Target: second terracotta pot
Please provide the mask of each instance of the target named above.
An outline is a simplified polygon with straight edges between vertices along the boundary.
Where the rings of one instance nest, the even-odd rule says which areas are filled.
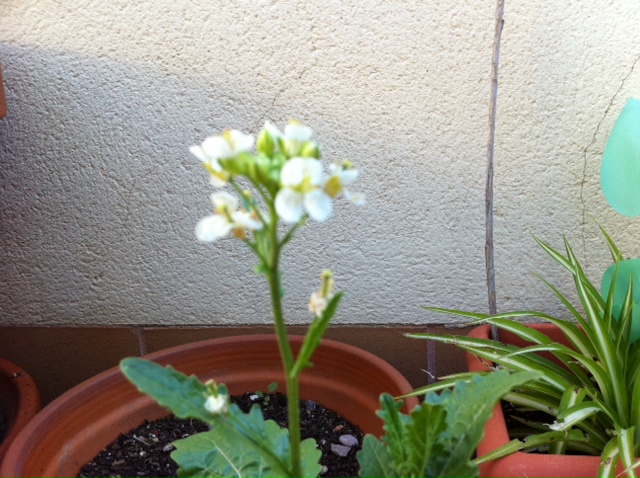
[[[480,465],[480,477],[487,477],[596,477],[600,463],[600,456],[592,456],[564,455],[517,452],[503,458]],[[487,422],[485,429],[485,436],[477,450],[478,456],[482,456],[505,444],[510,441],[503,411],[499,403],[495,408],[492,418]],[[559,344],[569,345],[564,335],[554,324],[533,324],[529,326],[543,333]],[[500,342],[521,347],[531,344],[508,332],[500,330]],[[487,371],[486,365],[475,356],[467,354],[468,367],[470,371]],[[484,325],[474,329],[469,333],[470,337],[486,339],[490,338],[490,325]]]
[[[0,420],[2,421],[0,429],[0,462],[1,462],[10,445],[20,432],[36,414],[40,409],[40,396],[35,383],[29,374],[19,366],[5,359],[0,358]]]
[[[44,408],[19,436],[9,450],[0,470],[0,476],[75,476],[81,467],[121,434],[143,423],[145,419],[152,420],[166,416],[169,412],[141,393],[125,379],[117,366],[75,387]],[[379,405],[379,395],[384,392],[397,396],[410,392],[412,388],[408,381],[393,367],[375,355],[355,347],[325,339],[312,357],[313,367],[304,371],[301,377],[301,398],[313,400],[325,407],[332,409],[368,433],[380,436],[382,432],[382,422],[376,415]],[[231,394],[239,394],[249,391],[265,391],[271,382],[285,383],[275,335],[252,335],[216,339],[175,347],[145,357],[164,365],[170,365],[186,374],[194,374],[203,380],[214,378],[217,382],[227,384]],[[405,401],[405,413],[418,404],[417,399],[412,398]],[[303,338],[296,336],[291,338],[295,351],[299,350]]]

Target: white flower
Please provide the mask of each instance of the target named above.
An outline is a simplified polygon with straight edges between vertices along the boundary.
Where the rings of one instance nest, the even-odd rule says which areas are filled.
[[[258,230],[262,228],[263,224],[250,212],[243,210],[237,210],[238,206],[238,200],[229,193],[223,191],[211,194],[211,200],[214,206],[215,213],[200,220],[196,226],[195,232],[198,239],[203,242],[212,242],[226,236],[233,231],[235,236],[245,238],[245,230]]]
[[[245,134],[237,130],[226,130],[222,135],[209,137],[205,139],[201,145],[197,145],[190,147],[190,152],[196,156],[203,164],[211,174],[210,182],[215,187],[223,187],[228,181],[229,177],[229,173],[224,170],[218,160],[232,158],[243,152],[250,150],[254,144],[254,140],[253,136]]]
[[[285,127],[284,138],[296,141],[305,142],[310,140],[313,134],[312,129],[299,123],[295,122],[291,122]]]
[[[329,167],[331,175],[325,182],[323,188],[326,193],[332,198],[336,198],[342,191],[349,201],[357,205],[363,205],[365,202],[365,198],[363,194],[350,192],[345,188],[356,179],[359,174],[357,170],[347,167],[335,164],[330,164]]]
[[[293,140],[303,142],[309,141],[313,134],[312,129],[303,125],[296,121],[290,121],[288,125],[285,128],[284,134],[272,123],[268,119],[265,123],[264,127],[274,139],[281,138],[285,140]]]
[[[264,128],[275,141],[279,141],[279,143],[283,149],[282,152],[289,157],[294,157],[303,155],[317,157],[318,147],[311,139],[313,135],[312,129],[303,125],[297,121],[290,121],[283,133],[271,122],[266,120]],[[306,150],[307,154],[303,154]]]
[[[301,219],[305,211],[316,221],[324,221],[330,217],[333,205],[331,199],[321,188],[323,180],[322,165],[320,161],[312,158],[295,157],[286,162],[281,171],[281,181],[282,187],[276,196],[275,205],[278,216],[288,223],[296,223]]]
[[[321,295],[321,293],[315,292],[311,296],[309,304],[309,311],[313,313],[313,314],[317,316],[321,316],[323,311],[327,308],[328,302],[326,298]]]
[[[555,431],[560,431],[564,429],[564,425],[563,424],[558,422],[559,421],[555,421],[551,424],[546,425],[552,430]]]
[[[364,194],[360,193],[353,193],[347,190],[344,190],[345,197],[352,203],[358,206],[362,206],[366,203],[366,199]]]
[[[309,311],[318,317],[321,317],[329,302],[334,297],[334,286],[333,273],[329,270],[324,270],[321,276],[322,283],[319,291],[312,293],[309,304]]]
[[[204,408],[209,412],[214,415],[224,413],[227,411],[227,400],[226,396],[222,394],[216,395],[209,395],[206,400],[204,404]]]

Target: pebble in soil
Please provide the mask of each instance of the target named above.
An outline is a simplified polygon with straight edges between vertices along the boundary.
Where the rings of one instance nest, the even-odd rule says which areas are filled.
[[[177,464],[169,457],[174,448],[171,443],[176,440],[207,430],[207,425],[197,420],[184,420],[170,416],[159,420],[148,422],[120,437],[96,456],[92,461],[85,465],[77,476],[82,478],[97,477],[177,477]],[[301,439],[314,438],[322,454],[320,462],[323,468],[320,477],[357,477],[359,469],[355,453],[361,448],[363,437],[362,431],[336,413],[312,401],[301,400]],[[261,406],[266,420],[272,419],[282,427],[286,427],[288,423],[286,396],[280,393],[262,394],[247,393],[231,398],[244,412],[248,412],[253,404]]]

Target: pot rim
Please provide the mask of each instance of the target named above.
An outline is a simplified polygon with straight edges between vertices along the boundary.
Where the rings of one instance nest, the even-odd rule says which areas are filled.
[[[36,453],[60,460],[75,460],[72,453],[63,452],[49,443],[48,426],[65,420],[69,424],[82,419],[91,423],[91,430],[69,431],[70,441],[85,442],[88,438],[80,435],[91,435],[94,442],[96,430],[102,430],[105,422],[115,419],[128,425],[125,431],[134,427],[129,420],[142,409],[151,411],[157,415],[150,419],[168,415],[168,411],[159,406],[148,396],[140,394],[115,366],[77,385],[47,405],[22,431],[9,449],[5,462],[0,469],[0,476],[19,476],[28,466],[30,456]],[[395,368],[378,356],[355,346],[327,339],[323,339],[312,360],[316,365],[303,373],[301,383],[301,397],[304,398],[304,387],[330,395],[357,392],[359,383],[372,384],[375,389],[381,386],[397,389],[366,394],[367,403],[374,401],[376,406],[375,410],[379,409],[378,394],[385,391],[398,395],[410,392],[413,388],[405,377]],[[276,334],[254,334],[215,338],[171,347],[148,354],[143,357],[164,365],[175,364],[176,369],[189,373],[193,370],[207,370],[206,374],[196,373],[201,379],[211,378],[207,373],[232,373],[215,366],[214,361],[198,355],[231,351],[232,356],[254,354],[257,346],[261,357],[266,353],[264,362],[269,365],[259,364],[255,367],[265,381],[270,377],[260,367],[270,367],[281,371]],[[330,365],[336,366],[339,370],[335,374],[344,373],[343,368],[351,375],[336,382],[326,368]],[[300,348],[304,336],[289,336],[295,353]],[[79,393],[87,394],[83,402],[74,407],[70,399]],[[419,402],[415,396],[405,400],[405,409],[412,409]],[[353,409],[363,408],[359,397],[353,404],[345,405]],[[127,405],[123,406],[116,403],[116,398],[126,397]],[[278,356],[277,365],[265,359],[274,355]],[[364,428],[348,414],[342,413],[345,418]],[[46,476],[55,476],[52,471],[39,469],[33,473],[53,473]],[[98,401],[95,407],[89,405],[92,399]],[[255,360],[256,355],[250,355],[250,360]],[[382,426],[376,419],[375,427]],[[270,344],[266,349],[260,344]],[[223,384],[225,379],[216,377]],[[330,407],[341,413],[338,407]],[[251,344],[255,349],[250,349],[247,344]],[[329,388],[337,382],[336,388]],[[182,365],[179,358],[185,359]]]
[[[0,377],[6,378],[15,392],[16,397],[15,416],[13,422],[7,424],[9,429],[3,440],[0,443],[0,462],[2,462],[5,455],[11,444],[19,434],[35,416],[40,409],[40,395],[34,380],[23,368],[8,360],[0,357]]]

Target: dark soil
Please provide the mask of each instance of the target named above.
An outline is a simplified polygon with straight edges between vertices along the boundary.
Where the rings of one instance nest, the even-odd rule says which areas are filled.
[[[177,477],[177,465],[170,457],[173,441],[207,430],[207,425],[197,420],[183,420],[170,416],[163,419],[145,423],[140,427],[122,435],[81,469],[77,477]],[[314,438],[322,454],[320,462],[323,467],[322,477],[357,477],[359,469],[355,453],[361,448],[363,437],[362,431],[334,412],[311,401],[300,401],[302,439]],[[262,407],[265,419],[272,419],[282,427],[286,427],[288,423],[286,396],[278,393],[268,394],[261,397],[251,393],[231,398],[243,411],[248,412],[254,403]],[[348,434],[356,438],[359,444],[350,448],[341,443],[349,441]],[[341,457],[338,452],[347,455]]]

